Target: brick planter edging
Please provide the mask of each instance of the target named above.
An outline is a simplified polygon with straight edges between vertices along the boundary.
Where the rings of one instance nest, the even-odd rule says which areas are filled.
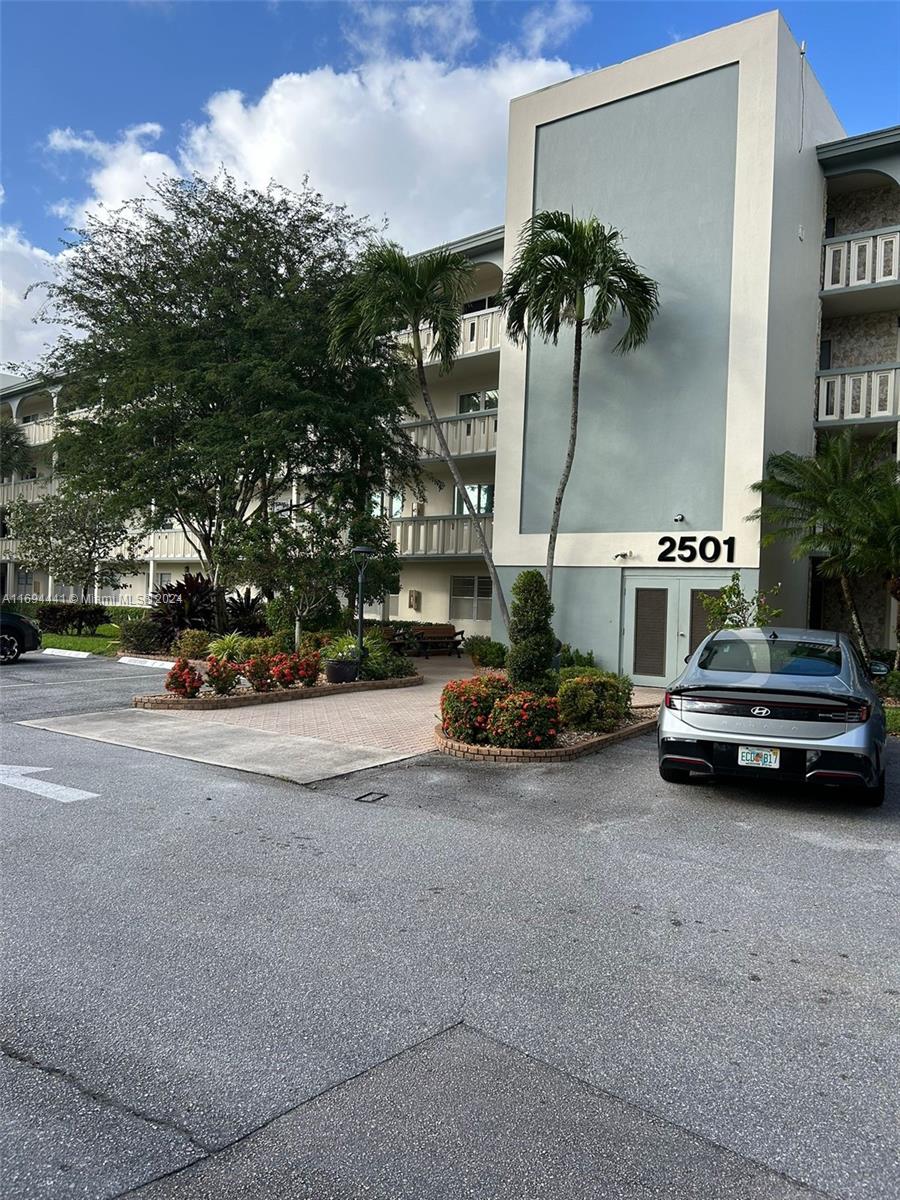
[[[206,711],[228,709],[263,704],[309,699],[323,696],[364,691],[393,689],[420,685],[426,682],[423,675],[383,680],[361,681],[343,684],[323,684],[312,687],[301,687],[258,693],[248,689],[241,689],[231,695],[221,696],[213,694],[206,694],[190,699],[169,694],[141,695],[133,697],[132,706],[137,708],[170,711],[177,710]]]
[[[439,725],[435,727],[435,740],[438,751],[449,756],[485,763],[494,763],[502,765],[523,765],[527,763],[569,761],[599,751],[612,744],[646,733],[655,728],[658,721],[654,718],[645,720],[607,734],[600,734],[578,744],[538,750],[526,749],[512,749],[464,743],[446,737]]]

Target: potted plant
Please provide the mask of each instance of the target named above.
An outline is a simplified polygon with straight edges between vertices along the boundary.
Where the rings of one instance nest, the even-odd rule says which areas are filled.
[[[357,642],[350,635],[328,644],[324,649],[324,666],[327,683],[347,683],[355,681],[359,674],[359,651]]]

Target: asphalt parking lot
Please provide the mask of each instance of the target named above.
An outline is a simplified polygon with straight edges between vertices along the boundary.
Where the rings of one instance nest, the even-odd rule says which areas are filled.
[[[892,743],[887,804],[873,811],[827,796],[707,784],[684,788],[658,779],[651,738],[636,739],[571,765],[490,770],[429,755],[308,787],[18,725],[24,719],[114,707],[159,676],[97,660],[25,660],[3,674],[3,762],[34,768],[85,797],[67,803],[2,785],[2,1148],[5,1197],[234,1197],[510,1197],[838,1197],[885,1200],[900,1193],[896,1124],[900,1080],[898,934],[900,755]]]

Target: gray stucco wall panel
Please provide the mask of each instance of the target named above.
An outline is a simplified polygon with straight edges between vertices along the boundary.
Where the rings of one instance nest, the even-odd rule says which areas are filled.
[[[574,209],[577,214],[592,213],[625,232],[627,252],[660,283],[661,311],[645,348],[624,358],[610,353],[622,326],[585,342],[579,445],[560,523],[564,532],[594,532],[669,529],[674,511],[683,511],[694,528],[721,529],[732,256],[738,68],[735,64],[556,121],[537,130],[534,208]],[[556,347],[535,340],[529,349],[521,532],[545,533],[564,454],[568,420],[572,335],[566,335]]]

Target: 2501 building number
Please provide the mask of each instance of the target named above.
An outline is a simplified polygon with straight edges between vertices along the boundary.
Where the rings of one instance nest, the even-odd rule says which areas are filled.
[[[711,536],[706,536],[698,540],[698,535],[684,535],[677,538],[670,536],[664,536],[659,539],[660,552],[658,556],[658,562],[693,562],[699,560],[710,564],[720,560],[724,551],[726,563],[733,563],[735,555],[735,537],[731,536],[723,539]]]

